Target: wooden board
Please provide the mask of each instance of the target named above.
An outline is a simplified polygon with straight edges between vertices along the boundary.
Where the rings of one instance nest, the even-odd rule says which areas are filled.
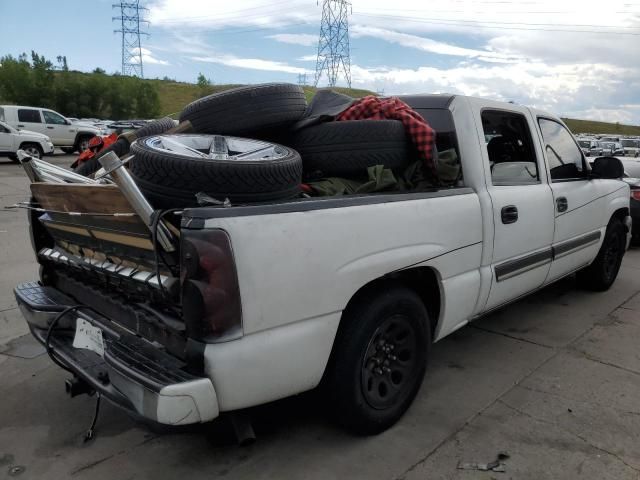
[[[31,191],[33,195],[44,209],[53,211],[91,213],[134,213],[133,209],[116,185],[71,184],[37,183],[31,183]],[[136,222],[140,221],[138,217],[125,217],[120,220],[129,219]]]

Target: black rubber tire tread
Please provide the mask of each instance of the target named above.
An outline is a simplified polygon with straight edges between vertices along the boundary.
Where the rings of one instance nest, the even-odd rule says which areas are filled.
[[[328,122],[300,130],[293,136],[292,145],[302,156],[305,173],[314,174],[318,173],[325,177],[338,176],[348,176],[365,173],[368,167],[382,165],[393,170],[404,168],[413,160],[413,150],[402,123],[396,120],[353,120]]]
[[[180,122],[189,120],[193,126],[195,132],[227,135],[248,136],[261,131],[287,127],[300,119],[305,111],[307,105],[303,89],[299,85],[272,83],[239,87],[210,95],[199,99],[186,106],[180,116]]]
[[[328,398],[335,421],[351,432],[360,435],[371,435],[380,433],[390,427],[401,418],[414,399],[422,383],[427,364],[428,353],[431,346],[431,338],[428,312],[420,297],[413,291],[407,288],[387,281],[362,293],[352,301],[344,312],[324,378],[322,387]],[[412,316],[418,336],[423,340],[422,348],[419,348],[418,373],[414,376],[409,395],[401,402],[383,410],[370,407],[363,396],[360,381],[362,359],[370,340],[376,329],[388,316],[398,312]]]
[[[60,147],[61,150],[66,154],[73,154],[76,150],[76,148],[74,147]]]
[[[175,121],[169,117],[164,117],[157,120],[152,121],[135,131],[136,138],[140,138],[153,135],[158,135],[166,132],[172,128],[174,128],[176,125]]]
[[[593,291],[605,291],[609,289],[616,279],[625,252],[626,242],[626,233],[625,228],[621,221],[614,216],[610,221],[606,229],[604,238],[598,254],[593,262],[587,267],[577,272],[576,276],[579,286],[585,289]],[[620,252],[621,252],[617,261],[614,274],[610,276],[606,275],[604,256],[608,244],[614,240],[616,235],[620,242]]]
[[[120,157],[126,155],[129,151],[129,144],[127,140],[123,138],[119,138],[116,142],[108,146],[99,152],[93,157],[83,162],[75,169],[75,173],[88,177],[97,171],[101,168],[99,161],[101,157],[109,152],[113,152]]]
[[[135,156],[130,163],[130,170],[142,192],[156,199],[156,207],[161,208],[196,206],[195,194],[202,191],[219,200],[227,199],[236,203],[246,203],[268,201],[292,197],[299,193],[302,173],[302,164],[299,154],[291,148],[281,147],[288,151],[287,155],[276,161],[239,162],[216,160],[201,160],[183,156],[155,151],[146,146],[144,140],[135,142],[132,146],[132,152]]]

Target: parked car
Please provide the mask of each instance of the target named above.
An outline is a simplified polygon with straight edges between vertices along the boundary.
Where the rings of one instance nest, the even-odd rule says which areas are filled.
[[[7,123],[0,121],[0,156],[7,156],[12,160],[17,162],[17,152],[20,148],[33,157],[41,158],[45,155],[51,155],[54,151],[54,147],[49,137],[43,134],[26,130],[18,131]]]
[[[578,143],[582,151],[587,157],[592,156],[602,156],[603,150],[599,142],[595,140],[591,139],[577,139]]]
[[[620,136],[602,136],[601,138],[600,136],[600,141],[607,142],[620,142],[621,138]]]
[[[101,133],[100,129],[86,124],[72,122],[68,119],[53,110],[42,108],[11,105],[1,105],[0,110],[0,120],[19,130],[25,129],[49,136],[55,147],[59,147],[68,154],[77,151],[82,151],[88,148],[88,142],[92,137]]]
[[[640,156],[640,139],[622,139],[621,144],[624,150],[623,154],[626,156],[636,157]]]
[[[615,151],[615,142],[603,141],[599,141],[600,145],[602,149],[602,155],[609,156],[613,156]]]
[[[132,217],[123,216],[127,203],[111,185],[74,185],[74,196],[64,196],[65,183],[43,197],[53,214],[30,211],[33,245],[42,268],[40,281],[16,286],[15,295],[32,333],[53,357],[76,376],[69,382],[69,392],[97,391],[117,405],[160,423],[186,424],[210,421],[223,412],[232,412],[310,390],[323,383],[328,396],[326,406],[345,427],[362,434],[377,434],[394,424],[408,408],[422,383],[431,345],[479,317],[574,272],[583,287],[602,292],[614,283],[630,238],[629,186],[619,180],[623,173],[618,158],[597,158],[592,171],[566,125],[555,115],[518,105],[462,96],[424,95],[400,97],[436,129],[437,153],[463,172],[458,182],[414,191],[387,191],[319,199],[300,196],[269,201],[255,193],[256,204],[244,201],[216,202],[155,216],[151,235]],[[202,177],[222,182],[213,172],[224,171],[228,188],[250,171],[253,183],[277,184],[287,171],[300,171],[303,161],[291,148],[251,140],[194,133],[186,135],[152,135],[133,142],[132,178],[154,171],[139,184],[162,200],[186,201]],[[353,129],[357,120],[308,126],[308,159],[331,165],[328,130]],[[220,119],[203,113],[220,110],[209,97],[185,108],[194,128],[209,128]],[[220,95],[241,129],[258,120],[256,114],[239,123],[237,96],[252,89]],[[180,246],[157,241],[163,216],[180,235]],[[261,103],[265,124],[276,101],[273,95]],[[376,155],[382,148],[352,141],[353,153],[368,148]],[[62,210],[102,212],[101,216],[65,215]],[[411,152],[400,143],[394,151],[376,157],[398,159],[394,152]],[[37,200],[44,184],[31,185]],[[91,202],[89,207],[80,200],[83,188]],[[253,103],[260,90],[242,97]],[[366,129],[373,129],[377,122],[365,119]],[[65,200],[63,208],[51,204],[55,199]],[[167,178],[174,178],[173,186],[162,185]],[[181,175],[168,175],[175,168]]]

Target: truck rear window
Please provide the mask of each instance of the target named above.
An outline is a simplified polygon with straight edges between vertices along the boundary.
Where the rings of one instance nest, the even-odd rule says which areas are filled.
[[[438,154],[441,159],[445,157],[449,160],[455,158],[460,172],[460,175],[454,186],[458,186],[462,184],[462,173],[457,138],[453,118],[451,112],[445,108],[416,108],[415,110],[423,117],[436,132],[436,146]]]

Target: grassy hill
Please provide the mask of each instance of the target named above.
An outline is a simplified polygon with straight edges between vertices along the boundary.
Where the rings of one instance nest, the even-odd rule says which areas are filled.
[[[562,118],[573,133],[600,133],[624,135],[640,135],[640,126],[626,125],[615,123],[600,122],[594,121]]]

